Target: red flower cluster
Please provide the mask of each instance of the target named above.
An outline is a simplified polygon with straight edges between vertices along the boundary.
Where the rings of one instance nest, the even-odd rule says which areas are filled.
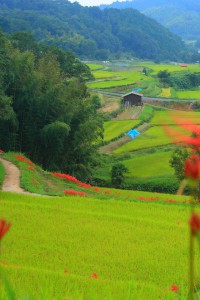
[[[100,193],[101,191],[101,189],[97,187],[93,187],[93,190],[96,192]]]
[[[67,195],[83,196],[87,196],[88,195],[84,192],[80,192],[73,190],[66,190],[63,192]]]
[[[93,273],[90,277],[89,275],[89,278],[98,279],[98,274],[97,273]]]
[[[26,166],[27,170],[34,171],[36,170],[36,166],[34,165],[30,166],[27,166],[27,168]]]
[[[0,154],[4,152],[1,148],[0,150]]]
[[[198,214],[194,213],[193,212],[189,221],[190,226],[192,234],[195,235],[199,230],[200,232],[200,216]]]
[[[139,200],[146,201],[151,201],[149,202],[155,201],[159,199],[159,197],[151,197],[147,198],[149,197],[140,196],[139,199]]]
[[[176,292],[178,292],[178,286],[176,285],[172,285],[171,289],[169,290]]]
[[[32,165],[33,163],[28,159],[27,159],[21,155],[15,155],[15,158],[20,161],[25,162],[27,164]]]
[[[7,222],[3,219],[1,219],[0,222],[0,241],[3,237],[6,233],[7,233],[11,226],[11,223],[5,223]]]
[[[105,190],[105,194],[110,194],[110,190]]]
[[[198,180],[198,179],[200,176],[200,160],[199,155],[195,154],[192,154],[185,162],[185,167],[184,172],[185,176],[194,180]]]
[[[89,184],[84,183],[80,181],[76,178],[68,174],[64,174],[53,172],[52,171],[52,175],[56,177],[66,179],[67,181],[71,181],[75,183],[84,188],[88,188],[87,189],[91,188],[91,185]]]

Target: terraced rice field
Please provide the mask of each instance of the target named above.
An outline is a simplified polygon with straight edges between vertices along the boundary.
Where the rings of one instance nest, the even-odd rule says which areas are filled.
[[[161,152],[143,155],[139,156],[135,155],[133,158],[123,161],[123,164],[127,167],[129,171],[126,175],[128,177],[135,178],[133,177],[141,178],[159,176],[169,176],[174,174],[174,172],[173,168],[169,165],[169,161],[172,155],[172,151],[169,151],[165,152]]]
[[[127,152],[131,152],[136,150],[154,147],[167,145],[172,143],[172,141],[166,133],[163,126],[155,126],[157,127],[152,127],[140,135],[135,139],[124,145],[115,150],[113,153],[118,154]]]
[[[136,127],[140,122],[140,120],[123,120],[121,121],[108,121],[104,123],[104,141],[108,141],[121,135],[125,133],[131,129]]]

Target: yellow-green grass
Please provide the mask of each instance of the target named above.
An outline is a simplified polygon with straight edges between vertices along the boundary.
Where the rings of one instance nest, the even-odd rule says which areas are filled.
[[[198,90],[190,90],[180,91],[176,91],[176,97],[182,99],[200,99],[200,89]]]
[[[99,72],[94,72],[93,75],[100,76],[100,78],[105,78],[105,81],[90,83],[88,85],[89,88],[109,88],[113,87],[129,85],[134,84],[136,84],[139,88],[142,80],[151,80],[151,78],[144,75],[140,72],[134,71],[123,71],[111,72],[105,71],[101,71]],[[117,77],[115,78],[111,78],[111,80],[108,80],[108,77],[112,77],[115,76]]]
[[[150,122],[151,125],[175,125],[177,117],[181,119],[186,121],[186,123],[191,122],[191,123],[200,124],[200,112],[180,111],[174,111],[167,110],[163,111],[154,111],[153,117]]]
[[[135,127],[139,124],[140,121],[138,120],[121,120],[117,121],[113,120],[115,121],[108,121],[104,123],[104,141],[108,141],[116,137],[117,137],[122,134],[125,133],[131,129]]]
[[[172,143],[172,142],[168,135],[167,136],[165,132],[163,126],[156,126],[150,128],[146,131],[135,138],[135,139],[124,145],[115,150],[114,153],[117,154],[134,151],[136,150],[148,148],[170,144]]]
[[[159,97],[163,97],[170,98],[171,96],[171,88],[162,88],[162,91],[160,95],[159,96]]]
[[[160,176],[173,175],[174,171],[174,169],[170,166],[169,161],[172,155],[172,151],[167,151],[169,152],[160,152],[146,155],[138,156],[134,156],[133,158],[123,161],[123,164],[127,167],[129,172],[127,173],[126,177],[140,177],[138,178],[153,177]]]
[[[34,296],[38,300],[43,293],[43,299],[112,299],[118,300],[133,299],[177,299],[177,294],[170,290],[172,285],[177,285],[181,295],[180,299],[185,299],[188,289],[188,242],[189,238],[188,221],[190,209],[187,205],[146,203],[138,202],[115,201],[111,200],[105,201],[72,197],[56,198],[44,198],[14,194],[0,192],[0,216],[13,223],[9,233],[4,237],[1,249],[1,264],[6,272],[17,294],[17,299],[29,295]],[[98,279],[88,278],[94,273],[98,274]],[[129,194],[126,190],[121,192]],[[145,194],[140,192],[141,197]]]
[[[94,71],[93,74],[96,80],[97,79],[104,79],[115,77],[117,76],[115,72],[108,71],[104,70],[97,70],[99,71]],[[119,79],[121,78],[117,78],[115,79]]]
[[[99,64],[94,64],[90,63],[86,65],[92,70],[95,70],[104,68],[104,66]]]
[[[175,72],[186,72],[184,71],[199,72],[200,70],[200,65],[196,64],[189,64],[188,67],[181,67],[180,65],[162,64],[156,64],[149,62],[142,62],[142,66],[146,67],[153,70],[152,74],[155,74],[159,72],[159,71],[168,70],[170,73]]]

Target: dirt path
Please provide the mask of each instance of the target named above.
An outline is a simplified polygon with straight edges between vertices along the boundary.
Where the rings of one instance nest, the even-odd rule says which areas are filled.
[[[2,158],[0,158],[0,162],[3,164],[5,171],[5,176],[4,181],[2,185],[2,191],[13,192],[23,194],[33,195],[40,196],[44,196],[39,194],[31,193],[26,191],[20,187],[20,170],[12,163]]]

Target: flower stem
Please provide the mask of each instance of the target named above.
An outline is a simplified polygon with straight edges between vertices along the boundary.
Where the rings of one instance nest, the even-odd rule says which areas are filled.
[[[190,262],[189,260],[190,265],[189,272],[190,288],[190,300],[194,300],[194,237],[191,230],[190,231],[190,241],[189,258]]]

